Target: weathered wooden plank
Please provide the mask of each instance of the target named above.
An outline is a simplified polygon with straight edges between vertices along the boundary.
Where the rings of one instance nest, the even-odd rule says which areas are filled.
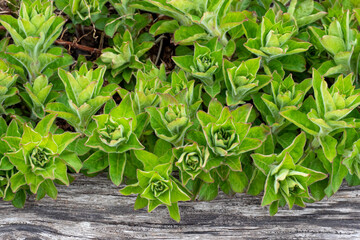
[[[89,178],[80,175],[70,187],[60,186],[58,199],[55,201],[49,198],[45,198],[38,202],[28,200],[24,209],[16,209],[8,203],[0,202],[1,219],[0,224],[0,239],[114,239],[125,238],[158,239],[235,239],[243,238],[272,239],[316,238],[321,239],[360,239],[360,187],[343,187],[333,198],[308,205],[306,209],[296,208],[291,211],[281,209],[275,217],[270,217],[266,208],[260,206],[261,198],[240,194],[232,198],[226,196],[222,194],[215,200],[211,202],[189,202],[180,204],[182,220],[179,224],[175,222],[168,217],[166,208],[159,208],[150,214],[143,210],[133,211],[134,196],[122,196],[118,193],[118,189],[104,176]]]

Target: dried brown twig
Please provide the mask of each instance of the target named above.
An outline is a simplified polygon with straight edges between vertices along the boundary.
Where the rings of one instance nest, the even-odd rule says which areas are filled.
[[[101,52],[101,50],[96,48],[94,48],[79,44],[77,42],[73,42],[61,40],[57,40],[56,39],[55,44],[63,46],[66,46],[74,48],[85,51],[92,53],[100,54]],[[6,28],[2,26],[0,26],[0,30],[6,30]]]
[[[84,45],[81,45],[76,42],[73,42],[61,40],[57,40],[56,39],[55,44],[59,45],[66,46],[79,49],[80,50],[86,51],[92,53],[100,54],[101,52],[101,50],[96,48],[89,47]]]

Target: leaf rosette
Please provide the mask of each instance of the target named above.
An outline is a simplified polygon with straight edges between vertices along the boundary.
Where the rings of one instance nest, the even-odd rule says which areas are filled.
[[[138,169],[137,172],[137,178],[138,182],[134,184],[127,186],[119,191],[122,195],[138,194],[138,196],[135,205],[135,209],[139,209],[148,206],[148,212],[152,211],[157,207],[162,204],[166,205],[169,211],[171,217],[177,221],[181,220],[180,219],[178,204],[179,201],[186,201],[190,200],[190,194],[181,185],[177,180],[170,175],[172,168],[172,163],[167,163],[158,165],[151,170],[146,167],[145,171]]]
[[[260,67],[261,58],[257,58],[255,59],[251,59],[243,62],[238,66],[226,60],[225,59],[223,67],[225,83],[227,89],[226,94],[226,101],[229,106],[241,104],[245,103],[245,100],[249,99],[251,94],[258,91],[265,86],[271,81],[271,76],[261,75],[257,73]]]
[[[166,81],[166,75],[165,66],[161,65],[159,70],[156,66],[152,65],[150,70],[147,72],[140,70],[137,72],[135,90],[130,92],[131,96],[131,98],[134,103],[134,109],[135,113],[139,114],[145,112],[145,108],[152,106],[156,107],[159,105],[160,99],[158,93],[167,93],[169,90],[169,86],[164,84],[164,81]],[[124,89],[120,89],[119,92],[122,97],[125,97],[130,91]]]
[[[49,165],[53,165],[56,156],[53,151],[45,147],[44,148],[42,147],[37,146],[30,152],[28,158],[27,158],[31,166],[31,167],[35,174],[36,172],[36,170],[39,169],[41,169],[40,170],[45,168]]]
[[[133,103],[131,99],[130,94],[127,94],[119,105],[113,108],[106,114],[98,115],[93,117],[96,123],[96,127],[93,131],[91,135],[86,143],[87,146],[98,148],[103,151],[109,153],[122,153],[126,152],[130,150],[136,150],[143,149],[143,147],[139,141],[135,132],[139,129],[143,130],[144,126],[137,125],[138,120],[140,120],[144,114],[140,115],[136,115],[133,109]]]
[[[44,192],[53,198],[56,198],[57,192],[53,180],[58,180],[67,185],[69,184],[69,180],[67,172],[67,165],[77,171],[78,173],[82,166],[81,160],[77,157],[76,153],[65,150],[68,145],[77,138],[81,134],[68,132],[60,134],[53,134],[50,130],[57,115],[51,114],[43,118],[33,130],[29,125],[25,124],[23,128],[23,133],[21,137],[5,136],[2,139],[14,150],[5,154],[18,171],[18,172],[10,177],[12,192],[17,192],[19,188],[25,185],[29,186],[32,193],[36,194],[40,188],[40,192]]]
[[[124,118],[116,119],[116,120],[110,117],[109,117],[103,126],[99,126],[99,136],[101,141],[111,147],[116,147],[125,142],[126,143],[131,133],[131,124],[129,123],[129,119]]]
[[[298,28],[294,19],[287,13],[278,12],[276,15],[272,8],[266,12],[266,13],[257,29],[256,36],[251,36],[244,45],[250,52],[260,57],[264,60],[263,64],[266,70],[269,69],[271,73],[275,70],[279,73],[284,74],[284,69],[289,71],[302,72],[306,70],[306,60],[300,53],[307,51],[311,45],[310,43],[294,38],[298,32]]]
[[[172,102],[173,103],[166,104],[167,100],[162,100],[160,107],[149,107],[145,110],[150,114],[150,123],[155,132],[158,137],[175,145],[176,146],[182,145],[184,140],[184,136],[186,132],[191,126],[190,117],[188,113],[187,109],[184,104],[177,103],[176,99],[171,99],[170,95],[163,95],[163,99],[167,96],[169,96]]]
[[[173,59],[177,66],[178,66],[183,70],[189,73],[194,77],[202,81],[206,86],[210,86],[214,85],[215,79],[215,73],[221,69],[223,56],[222,51],[219,44],[213,40],[206,45],[201,45],[196,42],[193,56],[188,55],[182,56],[174,56]]]
[[[213,180],[209,172],[205,171],[204,170],[206,166],[208,160],[210,156],[210,154],[207,148],[198,145],[198,144],[194,143],[194,144],[186,146],[173,149],[174,156],[177,160],[175,164],[180,170],[182,184],[186,185],[189,180],[194,180],[198,177],[206,182],[212,182]]]
[[[216,155],[221,156],[225,156],[238,155],[240,151],[239,150],[239,146],[242,139],[241,138],[242,126],[237,127],[231,119],[229,118],[227,121],[221,124],[212,123],[204,127],[204,131],[205,135],[208,145],[213,151]]]
[[[175,97],[178,101],[188,107],[189,112],[191,117],[195,116],[196,113],[200,106],[202,102],[201,94],[202,92],[202,85],[200,84],[195,85],[195,80],[188,81],[185,72],[181,70],[177,73],[173,72],[171,76],[171,89],[169,89],[169,93]]]
[[[103,87],[104,80],[104,76],[106,69],[104,66],[94,69],[88,70],[86,64],[83,64],[78,71],[68,72],[62,69],[59,69],[58,74],[65,87],[66,96],[54,103],[49,103],[46,107],[47,112],[57,113],[59,117],[64,119],[78,131],[84,133],[93,115],[109,100],[116,91],[118,87],[116,84],[109,84]]]
[[[52,91],[53,84],[49,83],[48,79],[45,75],[40,75],[35,79],[33,83],[28,82],[24,84],[25,92],[19,93],[25,102],[31,109],[33,115],[39,118],[43,118],[45,115],[45,108],[46,104],[54,101],[60,95],[57,91]]]
[[[37,0],[33,1],[23,1],[20,6],[19,14],[19,18],[15,19],[8,15],[1,16],[0,21],[7,29],[13,37],[15,44],[22,47],[33,56],[36,56],[37,50],[35,46],[39,48],[44,52],[51,46],[61,33],[63,24],[65,23],[64,19],[53,14],[54,8],[52,2],[46,1]]]
[[[337,141],[333,136],[335,130],[342,131],[347,128],[356,128],[360,125],[356,118],[352,117],[350,113],[358,106],[360,105],[360,91],[353,86],[353,76],[351,74],[344,78],[341,74],[329,90],[327,83],[317,70],[313,69],[313,85],[315,100],[312,98],[308,98],[305,109],[309,109],[307,113],[305,113],[295,107],[289,107],[280,113],[285,118],[306,132],[316,137],[311,145],[316,148],[321,146],[327,159],[331,162],[337,155],[336,151]]]
[[[306,51],[312,44],[305,42],[300,42],[291,38],[299,31],[296,24],[289,14],[277,14],[276,16],[274,12],[271,8],[265,15],[262,20],[256,38],[250,39],[245,43],[245,47],[251,52],[259,56],[261,56],[267,61],[287,55],[295,54]]]
[[[253,118],[251,105],[244,105],[232,111],[230,111],[228,107],[223,107],[218,101],[212,100],[209,105],[208,113],[201,111],[197,112],[197,117],[202,127],[202,130],[206,140],[206,144],[211,151],[211,158],[206,166],[208,170],[219,167],[224,164],[229,166],[234,171],[241,171],[241,167],[240,158],[241,154],[256,149],[261,146],[269,131],[263,126],[259,126],[251,127],[251,123],[249,121]]]
[[[84,169],[90,174],[99,172],[109,167],[109,174],[110,178],[115,185],[120,185],[122,181],[125,168],[130,151],[135,152],[144,148],[138,139],[141,135],[148,122],[148,117],[146,113],[136,115],[133,108],[133,103],[129,92],[128,94],[124,96],[120,104],[117,107],[115,101],[109,101],[104,108],[104,114],[93,116],[96,124],[91,124],[92,132],[85,144],[87,146],[99,150],[90,155],[84,162]]]
[[[312,83],[311,79],[306,79],[300,83],[295,83],[291,74],[288,77],[281,81],[280,78],[276,78],[276,80],[271,82],[271,95],[263,95],[263,99],[268,99],[266,100],[271,101],[278,107],[276,108],[280,111],[288,106],[295,106],[300,107],[304,99],[305,95],[311,87],[311,83]]]
[[[312,0],[291,0],[289,5],[288,8],[280,2],[276,2],[280,7],[279,11],[285,11],[288,13],[295,19],[298,26],[300,28],[315,22],[322,18],[323,17],[328,13],[320,10],[322,9],[320,8],[316,5],[316,1]]]
[[[24,67],[27,72],[30,82],[42,73],[50,77],[58,67],[64,67],[70,65],[73,61],[71,56],[63,53],[63,49],[58,47],[51,47],[55,41],[60,36],[65,20],[61,17],[57,16],[53,13],[54,9],[52,1],[45,1],[37,0],[35,1],[22,1],[20,7],[18,20],[9,15],[2,15],[0,18],[0,22],[9,32],[12,37],[14,44],[8,46],[2,56],[11,62],[15,62],[19,66]]]
[[[136,136],[133,132],[133,126],[131,118],[121,117],[114,117],[109,114],[104,114],[102,115],[94,116],[97,126],[93,133],[89,138],[87,145],[89,146],[96,147],[106,152],[111,153],[122,153],[127,151],[131,149],[141,149],[143,148]]]
[[[357,58],[359,57],[353,54],[358,54],[358,50],[355,51],[358,45],[358,41],[359,35],[357,30],[351,28],[351,17],[350,11],[346,11],[339,19],[334,19],[329,25],[325,27],[325,30],[321,30],[320,28],[310,27],[310,32],[312,36],[312,41],[317,48],[322,51],[326,51],[330,56],[333,60],[323,62],[319,69],[324,76],[336,76],[340,74],[349,74],[352,72],[356,74],[358,73],[357,60],[352,60],[353,57]]]
[[[270,84],[270,91],[267,93],[259,93],[252,96],[256,107],[261,113],[264,118],[268,124],[272,126],[274,130],[286,125],[285,120],[280,114],[280,112],[291,106],[294,106],[299,109],[302,105],[306,94],[312,86],[312,79],[306,79],[299,83],[295,83],[291,75],[290,75],[284,79],[277,73],[273,73],[273,79]]]
[[[145,189],[141,194],[140,196],[149,200],[156,200],[156,199],[160,200],[163,204],[170,205],[170,193],[172,189],[172,185],[170,181],[171,180],[166,180],[158,174],[156,172],[150,179],[148,185]]]
[[[266,179],[264,197],[263,195],[262,205],[265,206],[271,204],[270,209],[270,214],[273,215],[278,211],[278,205],[283,206],[287,203],[290,209],[292,208],[294,204],[305,207],[304,199],[311,199],[309,192],[308,186],[327,177],[326,174],[301,166],[301,160],[303,156],[304,147],[306,142],[306,137],[304,132],[303,132],[295,138],[292,143],[279,154],[266,155],[260,154],[251,154],[255,164],[267,178]]]
[[[123,79],[127,82],[129,82],[134,71],[140,69],[144,68],[144,63],[139,60],[147,51],[151,49],[154,44],[153,38],[145,33],[134,40],[129,30],[127,30],[122,34],[116,34],[113,39],[114,43],[113,48],[107,48],[102,51],[102,55],[100,57],[101,63],[106,65],[108,69],[111,69],[111,73],[112,81],[116,81],[118,83]],[[117,76],[121,74],[121,77]]]

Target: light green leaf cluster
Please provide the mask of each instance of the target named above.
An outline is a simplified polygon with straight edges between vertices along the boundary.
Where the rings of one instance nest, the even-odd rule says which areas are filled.
[[[259,93],[253,95],[253,100],[255,105],[262,115],[268,124],[274,129],[274,133],[278,132],[282,128],[286,127],[287,123],[284,118],[280,113],[284,110],[290,107],[295,107],[295,109],[299,109],[302,105],[307,92],[309,91],[312,85],[312,79],[306,79],[299,83],[295,83],[291,75],[290,75],[283,80],[280,75],[276,73],[273,74],[273,79],[270,84],[271,87],[269,91],[263,94]]]
[[[174,36],[176,42],[183,45],[190,45],[195,41],[203,39],[210,39],[214,37],[218,38],[223,47],[227,45],[229,41],[227,34],[232,30],[234,35],[239,34],[242,30],[241,25],[247,18],[252,16],[246,12],[241,12],[231,11],[231,6],[232,0],[201,0],[197,1],[181,0],[161,1],[163,0],[146,0],[144,1],[134,1],[131,5],[132,7],[147,11],[166,15],[172,17],[182,25],[175,31]],[[168,21],[161,23],[166,32],[174,32],[174,29]]]
[[[305,51],[312,45],[306,42],[300,42],[291,38],[297,33],[298,29],[295,22],[290,15],[286,14],[276,14],[270,9],[263,18],[257,32],[256,38],[248,40],[245,46],[248,50],[257,55],[263,57],[267,61],[288,55],[297,54]]]
[[[143,39],[139,39],[134,42],[133,38],[127,29],[122,36],[119,34],[115,35],[114,40],[114,47],[105,49],[100,57],[101,62],[105,64],[111,71],[111,76],[114,78],[120,74],[125,81],[129,82],[132,76],[132,71],[136,69],[140,69],[144,66],[140,59],[153,45],[152,39],[153,38],[143,34]]]
[[[228,106],[231,106],[245,103],[245,100],[249,99],[251,94],[258,92],[262,88],[268,84],[271,80],[271,76],[261,75],[256,75],[260,67],[260,58],[255,59],[250,59],[243,62],[238,66],[226,60],[225,59],[223,67],[225,84],[227,89],[226,94],[226,101]]]
[[[7,111],[5,108],[19,102],[18,96],[16,96],[18,89],[14,86],[18,77],[11,68],[8,67],[5,61],[1,60],[0,61],[0,115],[3,114],[7,113]]]
[[[26,103],[31,109],[34,116],[38,118],[43,118],[45,115],[45,106],[49,103],[55,101],[59,94],[58,92],[52,90],[54,84],[49,83],[48,79],[45,75],[41,75],[35,79],[33,83],[28,82],[24,84],[25,92],[20,93],[21,96]]]
[[[324,62],[320,69],[324,76],[330,76],[342,74],[349,74],[353,72],[358,75],[357,62],[352,60],[353,57],[357,58],[357,56],[352,56],[355,54],[359,55],[357,50],[359,36],[357,31],[351,28],[351,20],[352,16],[350,11],[346,11],[346,12],[342,18],[333,20],[324,30],[318,28],[310,27],[311,33],[313,36],[313,41],[317,48],[321,50],[325,50],[331,57],[333,60],[329,62]]]
[[[137,170],[137,178],[138,182],[134,184],[126,186],[126,187],[120,190],[120,193],[127,195],[134,194],[138,194],[138,196],[135,205],[135,209],[139,209],[147,206],[149,212],[153,211],[157,207],[162,204],[166,205],[168,209],[170,215],[175,221],[180,221],[180,217],[178,203],[180,201],[186,201],[190,200],[190,193],[183,188],[179,182],[170,175],[172,166],[171,162],[169,163],[161,164],[150,170],[145,166],[146,171]]]
[[[79,134],[67,132],[60,134],[53,134],[51,130],[56,115],[50,114],[43,118],[34,129],[27,124],[24,124],[22,129],[23,133],[21,135],[16,121],[12,121],[6,133],[1,139],[8,144],[9,151],[5,153],[2,162],[2,169],[6,165],[4,161],[7,161],[13,165],[12,169],[7,169],[15,172],[10,179],[12,193],[16,193],[20,189],[28,189],[40,199],[46,194],[55,199],[57,196],[57,191],[53,181],[58,180],[64,184],[69,185],[69,180],[67,172],[68,166],[78,172],[82,165],[81,160],[77,157],[75,153],[66,150],[66,147],[79,136]]]
[[[217,79],[221,73],[221,69],[223,56],[223,51],[217,40],[213,39],[207,43],[207,45],[203,46],[195,42],[194,56],[187,55],[181,56],[177,56],[173,57],[173,61],[184,71],[191,74],[191,76],[202,81],[205,85],[205,89],[211,97],[215,97],[220,91],[220,83]]]
[[[30,81],[32,81],[43,72],[46,76],[51,76],[57,67],[64,67],[70,65],[72,62],[72,58],[67,54],[63,54],[63,48],[51,47],[56,39],[60,36],[65,20],[61,17],[57,16],[53,13],[54,9],[52,2],[38,0],[34,1],[23,1],[20,6],[19,15],[17,19],[9,15],[0,15],[0,22],[7,30],[10,34],[14,42],[14,44],[8,46],[2,56],[8,60],[24,68]]]
[[[152,106],[158,106],[160,100],[158,94],[162,93],[166,93],[170,90],[169,87],[165,85],[163,81],[166,81],[166,74],[164,64],[158,69],[153,65],[151,69],[147,74],[140,70],[138,71],[136,76],[137,80],[134,91],[130,92],[131,97],[134,104],[134,110],[136,114],[139,114],[145,112],[145,108]],[[129,93],[126,89],[120,89],[119,93],[123,98]]]
[[[221,157],[216,161],[219,163],[223,162],[227,164],[226,159],[227,157],[232,158],[232,156],[238,156],[245,152],[258,148],[266,138],[266,129],[261,126],[251,128],[251,123],[248,122],[251,115],[252,109],[251,105],[244,105],[232,111],[230,111],[228,107],[223,107],[218,101],[212,101],[209,106],[208,114],[202,111],[198,112],[197,116],[202,128],[208,147],[211,149],[214,156]]]
[[[120,104],[114,108],[107,114],[98,115],[93,117],[97,126],[92,132],[85,144],[89,147],[100,150],[91,155],[84,163],[85,167],[88,166],[94,165],[93,161],[97,161],[96,156],[102,155],[108,160],[106,164],[109,166],[109,175],[114,184],[120,185],[122,181],[127,159],[127,154],[130,150],[134,151],[144,149],[143,145],[139,142],[137,134],[140,135],[144,127],[142,124],[147,121],[146,116],[142,115],[136,115],[133,109],[133,104],[129,94],[127,94]],[[87,171],[94,172],[94,166]]]
[[[278,2],[277,3],[279,6],[279,11],[283,10],[288,13],[295,19],[297,24],[299,28],[313,23],[324,17],[327,13],[324,11],[320,10],[318,5],[317,5],[316,1],[312,0],[289,0],[287,1],[283,1],[282,3]],[[290,3],[287,9],[285,6],[286,3]]]
[[[103,0],[55,0],[56,7],[61,10],[67,15],[71,18],[73,24],[78,24],[82,23],[82,24],[88,20],[91,20],[91,22],[95,22],[97,19],[101,17],[101,14],[105,14],[104,10],[105,12],[104,5],[107,1]]]
[[[350,128],[354,128],[358,126],[357,120],[348,116],[356,107],[360,105],[360,92],[353,85],[353,75],[348,75],[347,77],[339,76],[329,90],[327,83],[321,76],[318,71],[314,70],[313,73],[313,88],[315,99],[311,98],[307,101],[307,108],[311,108],[309,112],[305,113],[295,107],[288,108],[287,110],[281,112],[280,114],[287,119],[303,129],[306,132],[312,135],[322,137],[328,136],[332,132],[338,129]]]
[[[47,107],[47,111],[53,113],[57,113],[59,117],[64,119],[70,123],[78,132],[85,132],[88,125],[92,117],[112,96],[115,92],[118,86],[114,84],[110,84],[104,87],[103,86],[105,70],[105,67],[100,67],[95,70],[88,70],[86,65],[84,63],[79,70],[71,73],[59,68],[59,76],[65,87],[66,97],[63,102],[48,103]]]
[[[176,99],[169,95],[162,95],[160,103],[160,107],[157,108],[152,106],[146,109],[150,117],[150,123],[156,134],[159,138],[169,142],[177,146],[183,145],[184,141],[184,137],[187,130],[191,127],[190,116],[186,107],[182,104],[178,103]]]
[[[279,154],[266,155],[258,154],[253,154],[252,157],[256,166],[267,176],[265,186],[265,190],[262,202],[263,206],[271,204],[270,210],[270,214],[273,215],[277,212],[279,204],[281,206],[288,204],[290,210],[294,204],[305,207],[304,199],[310,199],[308,186],[327,177],[326,174],[304,167],[299,164],[303,156],[303,151],[306,141],[305,133],[300,133],[294,140],[291,145],[286,148]]]
[[[306,62],[301,53],[305,52],[310,48],[311,44],[308,42],[295,38],[299,31],[296,21],[289,13],[282,14],[282,12],[276,13],[270,8],[262,18],[260,25],[253,21],[250,21],[249,26],[250,30],[255,27],[255,29],[246,33],[249,37],[247,41],[244,45],[247,50],[256,55],[262,57],[265,61],[264,65],[272,72],[276,70],[283,75],[284,70],[299,72],[304,71]]]

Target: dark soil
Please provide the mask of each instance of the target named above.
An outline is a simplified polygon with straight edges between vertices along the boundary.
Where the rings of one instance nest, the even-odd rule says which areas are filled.
[[[69,124],[66,121],[66,120],[59,118],[58,117],[55,121],[55,123],[57,126],[65,131],[76,132],[74,128]]]
[[[167,72],[171,71],[175,68],[175,64],[172,60],[172,57],[175,53],[175,46],[173,43],[172,38],[173,40],[173,35],[171,34],[164,34],[164,38],[163,36],[161,40],[151,48],[148,54],[151,61],[158,66],[162,63],[165,64],[165,68]],[[160,53],[158,61],[156,62],[159,52],[160,50]]]

